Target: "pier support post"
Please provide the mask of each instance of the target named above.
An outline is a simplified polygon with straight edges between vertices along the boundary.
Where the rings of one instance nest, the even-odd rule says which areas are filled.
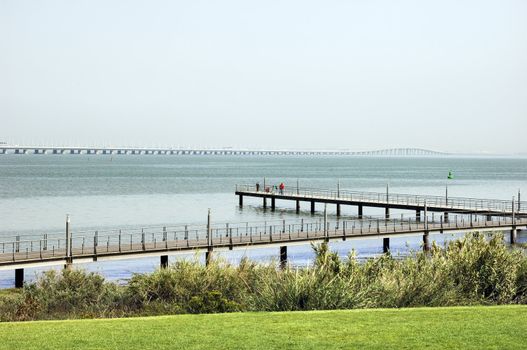
[[[336,214],[337,216],[341,216],[341,206],[342,205],[338,204],[336,206],[337,213]]]
[[[311,201],[311,214],[314,214],[315,212],[315,202],[313,201]]]
[[[358,218],[361,219],[363,218],[363,207],[364,206],[360,205],[358,207]]]
[[[429,233],[428,231],[425,231],[423,237],[423,249],[426,253],[427,252],[430,250]]]
[[[388,219],[390,218],[390,209],[391,208],[387,207],[385,209],[385,218]]]
[[[209,266],[212,261],[213,255],[213,251],[212,247],[210,247],[205,254],[205,262],[206,266]]]
[[[15,269],[15,288],[22,288],[24,283],[24,269],[22,268],[17,268],[19,269]]]
[[[160,258],[160,267],[163,268],[167,268],[168,266],[168,255],[161,255]]]
[[[388,253],[390,249],[390,239],[389,237],[385,237],[384,239],[383,237],[383,253]]]
[[[492,215],[487,215],[486,217],[486,221],[492,221]]]
[[[448,223],[449,221],[449,213],[447,212],[445,212],[443,218],[444,216],[444,223]]]
[[[271,199],[271,210],[274,211],[275,211],[275,199],[273,196]]]
[[[243,207],[243,195],[239,195],[239,206],[242,207]]]
[[[420,210],[416,210],[416,221],[419,222],[421,221],[421,212]]]
[[[426,200],[425,199],[424,206],[424,227],[423,244],[423,248],[425,252],[428,252],[430,249],[429,235],[428,226],[428,209]],[[420,210],[419,212],[419,219],[420,217]]]
[[[265,197],[263,197],[263,209],[265,210],[267,207],[267,198]]]
[[[517,243],[517,230],[514,226],[513,228],[510,232],[510,244],[512,245]]]
[[[296,213],[298,214],[300,211],[300,202],[298,199],[296,202]]]
[[[287,246],[280,246],[280,267],[281,269],[285,269],[287,265]]]

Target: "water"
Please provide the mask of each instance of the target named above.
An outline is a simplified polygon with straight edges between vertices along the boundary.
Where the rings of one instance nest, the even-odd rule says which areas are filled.
[[[294,203],[277,201],[278,211],[262,211],[260,199],[244,198],[244,207],[240,209],[234,193],[236,183],[263,183],[263,177],[270,184],[284,183],[293,188],[299,180],[300,186],[336,189],[338,180],[342,189],[374,191],[384,192],[388,183],[391,193],[406,193],[444,195],[447,183],[450,196],[461,196],[504,199],[509,200],[521,189],[527,190],[527,158],[374,158],[346,157],[283,157],[197,156],[105,156],[1,155],[0,160],[0,237],[63,231],[66,214],[70,214],[74,230],[87,230],[183,223],[205,223],[208,207],[212,210],[213,221],[233,222],[299,218],[294,211]],[[111,280],[128,278],[132,273],[151,271],[158,266],[158,259],[148,258],[134,260],[87,264],[84,268],[101,272]],[[371,256],[382,252],[382,239],[350,241],[334,244],[334,248],[344,255],[353,248],[362,256]],[[235,262],[243,256],[265,261],[278,257],[274,249],[257,249],[224,254],[226,258]],[[419,247],[420,237],[391,238],[392,252],[402,253]],[[306,264],[312,257],[310,246],[292,246],[288,253],[292,264]],[[14,282],[14,271],[0,271],[0,287],[11,287]],[[365,208],[365,215],[381,215],[382,209]],[[356,215],[356,208],[343,207],[342,215]],[[39,269],[26,269],[26,279],[31,280]],[[431,238],[441,242],[452,235],[436,235]],[[305,203],[301,216],[311,218]],[[453,171],[454,179],[446,181],[449,169]],[[330,207],[330,214],[334,214],[334,208]]]

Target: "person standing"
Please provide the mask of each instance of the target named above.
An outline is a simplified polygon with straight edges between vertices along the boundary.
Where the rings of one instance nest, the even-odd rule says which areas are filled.
[[[280,191],[280,195],[281,193],[283,196],[283,192],[285,188],[285,185],[282,181],[279,186]]]

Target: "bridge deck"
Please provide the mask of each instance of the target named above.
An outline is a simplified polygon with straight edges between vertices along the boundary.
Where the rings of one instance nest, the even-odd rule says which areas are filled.
[[[316,156],[422,156],[445,156],[450,155],[447,153],[415,148],[400,148],[365,151],[337,150],[311,150],[271,149],[243,149],[221,148],[174,148],[130,147],[107,147],[85,146],[56,146],[34,145],[12,145],[0,144],[0,154],[45,154],[49,153],[56,154],[115,154],[119,155],[128,154],[137,155],[141,154],[148,155],[160,154],[165,155],[278,155],[301,156],[305,155]]]
[[[426,204],[428,211],[491,214],[511,214],[513,205],[512,201],[492,199],[483,199],[456,197],[450,197],[404,194],[351,191],[343,190],[331,190],[304,188],[286,189],[282,191],[269,187],[256,189],[256,185],[236,185],[235,194],[241,196],[258,197],[263,198],[322,203],[328,203],[359,206],[415,210],[423,211]],[[527,202],[515,202],[514,207],[515,214],[523,215],[527,214]]]
[[[166,227],[152,228],[146,230],[98,232],[91,233],[85,232],[72,233],[71,244],[71,256],[66,255],[66,238],[58,235],[41,238],[22,239],[0,242],[0,270],[20,268],[44,263],[48,265],[63,264],[68,260],[83,262],[106,258],[121,259],[152,255],[166,255],[170,253],[185,252],[194,250],[246,248],[311,242],[314,241],[381,236],[386,237],[401,235],[415,235],[436,232],[478,230],[483,231],[518,229],[525,229],[527,225],[527,218],[516,218],[498,216],[453,214],[447,222],[431,215],[418,221],[416,217],[403,220],[396,220],[373,218],[359,220],[329,221],[320,220],[287,222],[285,220],[261,223],[242,223],[217,225],[210,228],[210,242],[207,235],[209,229],[203,226],[174,230]]]

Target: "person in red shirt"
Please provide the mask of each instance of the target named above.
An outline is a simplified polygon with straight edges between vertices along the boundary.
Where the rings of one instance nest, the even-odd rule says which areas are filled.
[[[280,183],[279,187],[280,191],[280,195],[281,193],[282,195],[285,188],[285,186],[283,182],[281,183]]]

